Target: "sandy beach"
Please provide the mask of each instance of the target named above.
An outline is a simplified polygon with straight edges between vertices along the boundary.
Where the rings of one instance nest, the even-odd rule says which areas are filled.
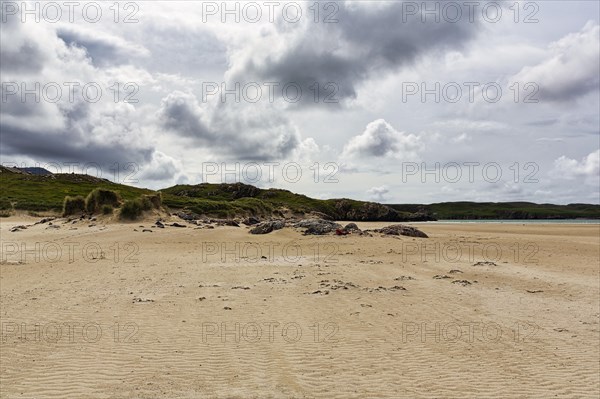
[[[305,236],[291,227],[261,236],[249,235],[247,227],[181,228],[152,229],[151,222],[119,224],[86,221],[32,225],[41,218],[18,216],[0,220],[2,255],[0,290],[2,329],[0,398],[242,398],[597,398],[600,393],[599,226],[558,224],[414,224],[431,238],[364,236]],[[361,229],[380,227],[391,223],[357,223]],[[9,232],[15,225],[31,225],[25,230]]]

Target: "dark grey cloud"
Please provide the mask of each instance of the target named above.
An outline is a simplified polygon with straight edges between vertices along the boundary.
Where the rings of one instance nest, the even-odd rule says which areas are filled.
[[[4,74],[8,73],[12,74],[33,73],[40,72],[46,60],[47,62],[47,56],[43,48],[43,40],[37,42],[29,40],[25,40],[19,33],[23,28],[21,22],[13,18],[8,18],[4,22],[0,17],[0,28],[1,58],[0,69]]]
[[[122,131],[111,131],[111,136],[97,137],[102,121],[115,116],[105,113],[100,117],[91,116],[90,104],[84,102],[68,107],[59,106],[59,120],[53,121],[45,127],[20,125],[12,122],[5,117],[0,119],[0,130],[2,134],[2,154],[12,156],[25,155],[55,162],[67,162],[97,163],[101,165],[109,165],[116,162],[121,164],[129,162],[144,163],[150,161],[154,150],[151,146],[140,144],[133,139],[136,134],[128,123],[120,123],[118,128]],[[44,114],[44,110],[38,108],[36,116],[50,119],[57,116]]]
[[[106,66],[127,63],[136,58],[147,56],[149,52],[143,47],[127,42],[119,37],[97,32],[90,32],[68,26],[64,26],[57,29],[57,36],[68,45],[83,48],[89,56],[94,66]]]
[[[556,124],[560,122],[558,118],[552,118],[550,119],[539,120],[528,122],[527,125],[531,126],[535,126],[544,127],[556,125]]]
[[[39,24],[20,24],[13,21],[2,25],[3,29],[2,45],[0,49],[1,67],[3,83],[16,83],[19,89],[23,83],[30,91],[37,82],[40,87],[49,82],[54,82],[64,89],[57,101],[48,101],[41,90],[38,103],[33,95],[22,98],[20,93],[3,98],[0,110],[0,152],[4,162],[15,162],[20,164],[22,159],[33,159],[37,162],[47,162],[93,164],[100,166],[106,174],[114,163],[121,165],[134,162],[140,168],[147,166],[170,173],[175,177],[176,169],[172,159],[157,151],[150,139],[144,140],[144,135],[136,116],[134,107],[128,104],[114,103],[111,95],[106,95],[97,103],[86,102],[77,88],[72,99],[64,82],[87,82],[92,75],[99,83],[106,79],[103,70],[94,67],[78,47],[66,45],[58,36],[54,26]],[[23,48],[37,49],[40,53],[31,60],[23,59]],[[10,28],[10,40],[4,35]],[[115,40],[116,45],[120,46],[124,41]],[[158,177],[155,172],[149,177]],[[11,62],[5,63],[5,57]]]
[[[22,101],[20,90],[20,82],[3,82],[4,84],[0,85],[0,100],[3,108],[0,114],[9,115],[21,118],[32,117],[39,113],[41,107],[42,109],[44,104],[41,105],[32,101]],[[29,99],[33,99],[33,96],[29,96]],[[12,83],[17,84],[16,88]],[[34,87],[31,84],[27,87]],[[18,91],[15,94],[14,90]]]
[[[60,131],[34,131],[11,125],[0,123],[0,129],[2,133],[2,155],[10,157],[14,157],[26,155],[40,160],[56,162],[67,162],[94,163],[105,166],[109,166],[115,163],[123,164],[128,162],[143,163],[150,161],[154,150],[150,147],[133,147],[126,141],[90,142],[81,138],[77,139],[69,127]]]
[[[290,122],[275,111],[265,108],[259,108],[260,104],[249,105],[242,103],[218,103],[215,108],[208,112],[203,109],[194,95],[180,92],[173,92],[162,100],[161,108],[158,113],[161,127],[169,130],[188,140],[192,143],[209,149],[219,154],[245,160],[263,160],[283,159],[300,145],[300,139],[296,128]]]
[[[24,43],[16,49],[7,49],[2,52],[2,66],[1,70],[4,72],[19,73],[30,73],[39,72],[43,65],[44,57],[38,45],[34,43]],[[8,35],[9,33],[3,30],[2,35]]]
[[[159,113],[161,121],[162,127],[176,132],[184,137],[209,140],[215,138],[207,126],[205,118],[196,98],[192,95],[179,92],[175,92],[163,99],[161,109]]]
[[[332,94],[333,89],[324,87],[329,81],[338,85],[334,98],[342,102],[356,97],[357,88],[362,82],[379,74],[397,70],[418,60],[421,56],[450,49],[460,49],[478,33],[479,23],[469,21],[467,7],[463,6],[463,17],[456,23],[443,21],[437,22],[430,17],[423,23],[420,14],[407,16],[403,22],[403,2],[382,3],[370,9],[364,6],[354,6],[347,2],[338,2],[339,12],[336,16],[338,23],[312,24],[303,28],[291,29],[283,22],[278,29],[261,39],[277,41],[276,36],[286,41],[286,46],[263,46],[260,50],[235,61],[242,64],[233,66],[231,80],[245,82],[254,80],[299,84],[305,94],[297,104],[314,105],[314,84],[319,83],[319,105],[324,104],[323,99]]]

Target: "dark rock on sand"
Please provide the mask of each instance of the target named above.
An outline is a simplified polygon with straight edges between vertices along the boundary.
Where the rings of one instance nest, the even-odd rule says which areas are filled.
[[[185,212],[182,211],[175,213],[175,215],[186,221],[191,221],[195,220],[200,219],[200,216],[192,212]]]
[[[272,221],[262,222],[255,227],[249,231],[251,234],[267,234],[273,231],[281,229],[285,226],[285,221],[283,220],[276,220]]]
[[[243,225],[244,224],[248,226],[255,225],[260,223],[260,221],[258,218],[254,217],[248,217],[243,221]]]
[[[473,284],[469,281],[467,280],[455,280],[451,282],[454,284],[458,284],[463,286],[467,286]]]
[[[35,225],[40,224],[44,224],[52,221],[56,219],[55,217],[46,217],[48,218],[44,218],[39,221],[35,223]]]
[[[322,235],[334,232],[339,229],[343,229],[341,225],[332,221],[325,220],[321,219],[305,219],[293,225],[294,227],[301,228],[305,228],[304,235]]]
[[[352,232],[361,232],[361,231],[355,223],[348,223],[344,228],[345,231]]]
[[[404,236],[424,238],[428,238],[428,236],[423,232],[413,227],[400,224],[395,224],[397,225],[392,225],[384,227],[373,231],[386,235],[400,235]]]
[[[487,261],[479,261],[472,265],[475,266],[497,266],[497,264],[493,262]]]

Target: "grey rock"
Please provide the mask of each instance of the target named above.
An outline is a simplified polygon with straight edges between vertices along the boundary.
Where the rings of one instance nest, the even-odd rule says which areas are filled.
[[[243,221],[243,225],[244,224],[248,226],[255,225],[260,223],[260,221],[258,218],[254,217],[249,217]]]
[[[360,232],[361,231],[355,223],[348,223],[344,228],[344,230],[349,231],[349,232],[356,231]]]
[[[192,212],[185,212],[181,211],[176,213],[175,214],[175,215],[182,219],[187,221],[191,221],[196,220],[200,218],[200,216]]]
[[[273,231],[281,229],[285,226],[285,221],[281,220],[276,220],[270,221],[260,223],[255,227],[249,231],[252,234],[267,234]]]
[[[44,218],[39,221],[35,223],[35,225],[40,224],[44,224],[52,221],[56,219],[55,217],[46,217],[48,218]],[[51,224],[50,222],[49,224]]]
[[[296,223],[293,227],[301,228],[305,228],[304,235],[322,235],[330,233],[343,227],[339,224],[331,221],[320,219],[305,219]]]
[[[383,228],[374,230],[376,232],[386,235],[400,235],[414,237],[425,238],[429,237],[423,232],[413,227],[400,224],[393,225],[387,226]]]

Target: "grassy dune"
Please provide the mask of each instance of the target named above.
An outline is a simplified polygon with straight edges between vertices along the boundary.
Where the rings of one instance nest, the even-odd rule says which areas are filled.
[[[195,185],[178,185],[160,190],[163,204],[172,210],[180,209],[200,215],[215,217],[232,217],[251,216],[268,217],[273,215],[321,213],[334,219],[364,221],[409,221],[439,219],[531,219],[600,218],[600,206],[583,204],[558,205],[521,202],[509,203],[487,203],[457,202],[426,205],[410,204],[388,206],[375,203],[345,199],[335,199],[321,200],[279,189],[262,189],[241,183],[229,184],[204,184]],[[0,166],[0,212],[5,215],[14,210],[41,212],[61,212],[65,196],[86,196],[97,187],[117,192],[124,201],[136,199],[142,195],[156,193],[151,190],[133,187],[86,175],[72,174],[56,174],[48,176],[40,176],[17,172]]]

